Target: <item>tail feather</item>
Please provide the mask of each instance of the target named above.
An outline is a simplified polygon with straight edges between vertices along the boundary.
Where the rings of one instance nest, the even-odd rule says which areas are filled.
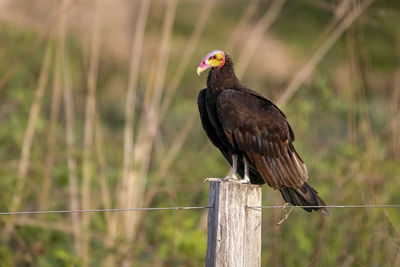
[[[318,192],[310,186],[305,182],[300,188],[284,187],[280,191],[285,201],[293,205],[298,206],[325,206],[324,201],[318,196]],[[308,212],[314,210],[318,211],[325,215],[330,215],[327,209],[323,207],[319,207],[309,208],[304,207],[302,208]]]

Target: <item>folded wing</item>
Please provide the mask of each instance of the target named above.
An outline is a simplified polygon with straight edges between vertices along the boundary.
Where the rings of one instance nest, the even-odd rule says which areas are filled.
[[[284,187],[290,187],[297,188],[301,187],[308,178],[307,168],[297,153],[292,143],[294,140],[294,135],[283,113],[271,102],[257,93],[249,89],[240,91],[236,90],[226,90],[219,95],[217,102],[217,109],[218,117],[223,127],[227,138],[231,144],[242,152],[261,175],[267,184],[275,189],[280,189]]]

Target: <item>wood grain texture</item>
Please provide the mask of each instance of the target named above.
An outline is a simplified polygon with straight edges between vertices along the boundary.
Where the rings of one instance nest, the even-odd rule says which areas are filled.
[[[209,209],[208,218],[208,234],[207,247],[206,266],[209,267],[227,266],[231,267],[238,266],[261,266],[261,210],[246,208],[246,206],[261,206],[261,187],[258,185],[252,185],[227,182],[214,181],[210,183],[209,200],[209,205],[215,208]]]

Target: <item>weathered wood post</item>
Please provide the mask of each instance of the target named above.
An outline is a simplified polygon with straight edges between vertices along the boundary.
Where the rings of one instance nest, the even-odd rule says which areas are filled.
[[[209,201],[208,205],[214,207],[208,210],[208,233],[206,263],[206,267],[210,267],[227,266],[232,267],[236,266],[245,267],[261,266],[261,209],[247,208],[247,206],[252,207],[257,207],[261,206],[261,187],[258,185],[252,185],[230,182],[210,181]]]

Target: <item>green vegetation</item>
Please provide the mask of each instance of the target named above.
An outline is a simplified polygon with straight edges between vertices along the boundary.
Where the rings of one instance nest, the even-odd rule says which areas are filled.
[[[204,177],[226,177],[229,167],[217,149],[211,145],[201,127],[196,104],[197,92],[205,86],[205,77],[198,78],[195,72],[197,65],[205,54],[216,48],[229,52],[239,68],[244,66],[239,56],[244,52],[252,59],[241,79],[276,102],[299,70],[333,30],[325,30],[333,19],[340,21],[355,8],[352,1],[286,1],[273,23],[263,31],[253,31],[274,1],[222,1],[171,1],[151,1],[144,29],[137,20],[146,13],[142,0],[134,3],[93,1],[85,5],[79,1],[62,6],[41,1],[31,10],[24,0],[4,5],[8,15],[0,21],[0,189],[0,211],[12,211],[184,206],[203,206],[207,204],[208,184],[202,184]],[[377,204],[400,204],[400,5],[390,1],[376,1],[357,19],[331,47],[309,77],[296,90],[294,95],[281,105],[296,134],[295,146],[307,165],[312,185],[328,205]],[[85,214],[1,215],[0,266],[144,266],[204,266],[206,247],[206,210],[178,211],[115,212]],[[400,212],[393,208],[347,209],[331,209],[329,218],[295,209],[283,225],[275,226],[284,213],[276,209],[263,209],[263,266],[400,266]],[[131,56],[132,43],[140,34],[144,33],[143,48],[135,57],[141,57],[136,81],[132,73]],[[263,186],[263,205],[283,205],[280,193]],[[135,114],[130,127],[125,112],[129,81],[137,91],[128,113]],[[91,85],[95,90],[93,108],[88,107],[87,96]],[[255,51],[242,51],[249,42],[255,42]],[[171,28],[165,27],[169,15],[174,19]],[[65,100],[69,89],[72,95],[70,106]],[[44,90],[43,98],[37,95],[42,83]],[[123,135],[133,136],[131,145]],[[344,6],[344,13],[339,13],[339,4]],[[35,119],[35,104],[40,108]],[[27,126],[36,120],[29,133]],[[100,37],[91,42],[97,31]],[[74,142],[67,141],[70,133]],[[94,24],[98,10],[99,20]]]

